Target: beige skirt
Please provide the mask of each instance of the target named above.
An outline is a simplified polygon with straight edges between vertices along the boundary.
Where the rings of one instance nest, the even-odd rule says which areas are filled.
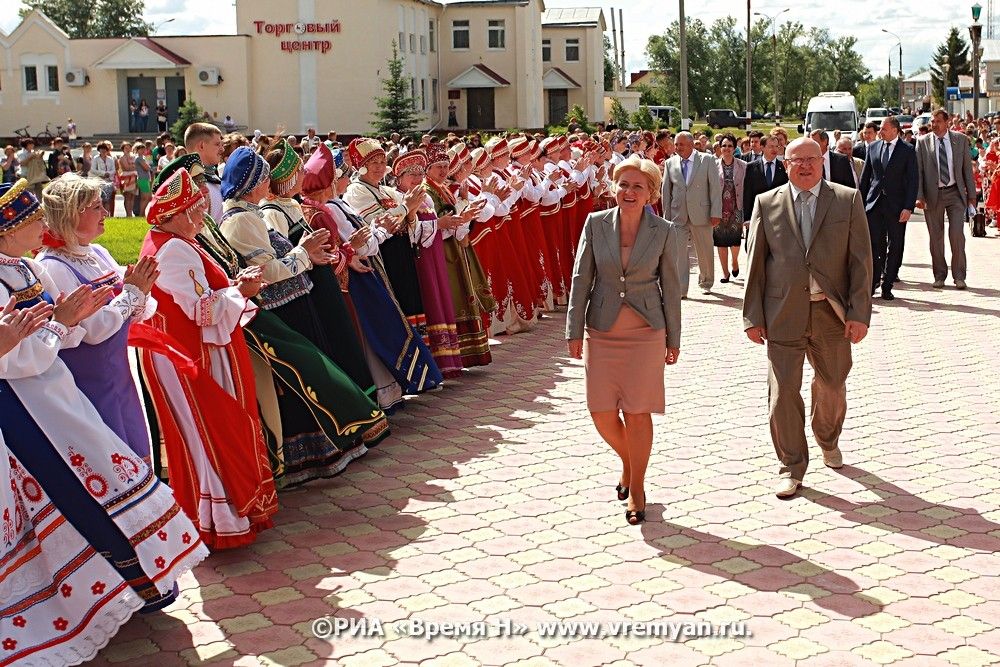
[[[665,413],[664,378],[664,359],[666,351],[665,330],[654,329],[639,315],[627,305],[623,305],[611,329],[605,332],[586,328],[583,356],[586,372],[586,392],[588,409],[592,412],[619,411],[630,413]]]

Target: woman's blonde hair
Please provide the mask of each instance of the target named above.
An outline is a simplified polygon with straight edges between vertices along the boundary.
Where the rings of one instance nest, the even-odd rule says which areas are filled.
[[[63,240],[68,248],[72,249],[78,247],[76,231],[80,215],[93,200],[101,197],[103,181],[97,178],[84,177],[71,173],[67,173],[53,180],[44,188],[42,196],[42,206],[45,216],[46,224],[53,235]]]
[[[662,181],[662,177],[658,166],[651,160],[639,157],[638,155],[632,155],[615,166],[612,179],[616,187],[623,173],[629,170],[638,170],[647,180],[650,190],[650,199],[649,203],[652,204],[659,200]]]

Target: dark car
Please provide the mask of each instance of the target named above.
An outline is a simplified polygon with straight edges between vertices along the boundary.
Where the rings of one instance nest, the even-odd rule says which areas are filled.
[[[745,116],[738,116],[734,110],[730,109],[713,109],[708,112],[707,119],[707,124],[714,129],[719,129],[727,127],[732,127],[743,128],[747,125]]]
[[[765,117],[765,115],[759,112],[751,112],[751,119],[755,121],[758,120],[763,120]],[[742,112],[740,115],[744,118],[746,117],[746,112]]]

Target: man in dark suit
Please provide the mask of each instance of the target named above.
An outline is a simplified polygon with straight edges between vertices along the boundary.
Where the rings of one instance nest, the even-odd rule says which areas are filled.
[[[761,144],[763,153],[761,159],[750,162],[747,166],[743,184],[743,215],[745,223],[750,220],[757,195],[778,187],[787,183],[787,175],[781,160],[777,159],[777,150],[780,143],[771,137],[761,137]]]
[[[823,179],[832,182],[852,188],[857,187],[851,162],[847,157],[829,150],[829,138],[826,129],[815,129],[810,132],[810,137],[820,145],[824,157],[823,172]]]
[[[860,189],[864,197],[873,255],[873,294],[881,287],[882,298],[886,300],[894,299],[891,289],[897,278],[902,261],[906,227],[915,205],[918,188],[918,170],[916,152],[900,135],[900,125],[897,117],[888,117],[883,122],[881,128],[882,139],[869,146],[861,178]]]
[[[853,156],[863,160],[866,156],[868,147],[877,139],[877,132],[879,128],[879,124],[873,121],[869,121],[864,126],[860,134],[860,139],[855,145],[853,151]]]
[[[764,136],[763,132],[756,130],[752,130],[746,134],[750,142],[749,152],[739,154],[740,159],[746,162],[752,162],[761,158],[763,154],[762,145],[761,141]]]

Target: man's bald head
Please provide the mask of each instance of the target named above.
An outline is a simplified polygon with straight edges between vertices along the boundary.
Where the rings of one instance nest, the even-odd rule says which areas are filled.
[[[694,136],[689,132],[684,131],[677,134],[675,138],[675,149],[682,159],[688,159],[691,155],[694,149]]]
[[[785,165],[789,181],[798,188],[804,190],[811,190],[822,178],[823,173],[822,150],[817,142],[809,138],[799,138],[788,144],[785,153]]]

